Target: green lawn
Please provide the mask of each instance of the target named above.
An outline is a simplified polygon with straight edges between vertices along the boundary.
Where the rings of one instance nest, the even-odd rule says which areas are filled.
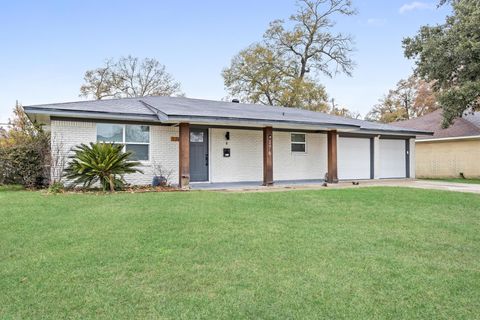
[[[452,182],[459,183],[476,184],[480,184],[480,179],[472,179],[454,178],[441,178],[437,179],[425,179],[423,180],[435,181],[439,181]]]
[[[279,319],[478,319],[480,312],[480,195],[413,189],[372,188],[255,193],[184,192],[104,195],[47,195],[37,192],[0,192],[0,319],[87,319],[91,318],[110,319],[188,319],[248,318]]]
[[[0,192],[7,191],[17,191],[25,189],[22,185],[0,185]]]

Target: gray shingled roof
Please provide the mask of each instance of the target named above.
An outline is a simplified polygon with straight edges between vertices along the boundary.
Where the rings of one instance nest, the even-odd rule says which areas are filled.
[[[372,122],[341,117],[318,112],[292,108],[264,106],[260,105],[196,99],[180,97],[164,97],[156,96],[122,99],[117,99],[61,103],[27,106],[23,107],[28,114],[44,114],[52,116],[79,116],[93,118],[101,116],[103,118],[110,116],[116,119],[131,120],[144,119],[150,121],[159,121],[165,123],[169,123],[181,121],[198,121],[219,122],[227,120],[231,122],[268,122],[287,124],[303,124],[353,129],[368,131],[376,131],[411,134],[415,135],[419,131]]]

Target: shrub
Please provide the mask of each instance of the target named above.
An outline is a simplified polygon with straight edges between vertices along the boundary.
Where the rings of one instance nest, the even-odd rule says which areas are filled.
[[[9,144],[5,143],[0,146],[0,183],[7,184],[20,184],[29,188],[38,187],[42,187],[48,184],[49,168],[48,169],[49,157],[49,135],[42,132],[36,136],[15,140]]]
[[[14,110],[14,117],[10,121],[10,126],[8,130],[0,130],[0,184],[20,184],[29,188],[38,187],[42,187],[48,184],[49,177],[50,151],[50,134],[42,129],[41,125],[37,123],[32,123],[25,114],[21,106],[17,104]]]
[[[48,189],[48,192],[54,194],[63,193],[64,189],[64,186],[62,182],[54,182],[52,183],[51,183]]]
[[[104,143],[90,143],[89,145],[81,144],[74,149],[74,155],[70,156],[71,161],[65,170],[65,177],[70,180],[75,185],[81,184],[88,188],[97,182],[100,183],[104,191],[108,189],[111,191],[122,188],[126,185],[122,175],[129,173],[143,172],[135,167],[141,164],[135,161],[129,161],[130,152],[123,152],[123,145]]]

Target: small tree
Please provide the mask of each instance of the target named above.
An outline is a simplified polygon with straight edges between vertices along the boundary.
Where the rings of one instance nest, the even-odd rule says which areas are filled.
[[[135,167],[141,164],[135,161],[129,161],[130,152],[123,152],[123,146],[118,144],[98,143],[90,143],[89,145],[81,144],[74,149],[74,155],[70,156],[71,161],[65,170],[65,177],[73,182],[74,185],[81,184],[85,187],[90,187],[97,182],[100,182],[104,191],[108,188],[112,193],[116,187],[123,187],[125,182],[122,176],[129,173],[143,172]]]

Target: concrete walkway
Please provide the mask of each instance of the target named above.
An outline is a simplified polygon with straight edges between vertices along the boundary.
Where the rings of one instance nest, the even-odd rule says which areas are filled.
[[[269,187],[261,186],[259,182],[225,183],[212,183],[192,184],[192,190],[213,190],[231,192],[269,192],[295,190],[328,189],[372,187],[378,186],[395,187],[404,187],[426,189],[473,193],[480,194],[480,184],[473,184],[459,183],[425,180],[399,179],[389,179],[385,180],[360,180],[358,185],[353,185],[351,181],[343,181],[336,184],[328,184],[328,187],[323,186],[323,182],[318,180],[312,181],[297,181],[289,182],[283,181]]]

